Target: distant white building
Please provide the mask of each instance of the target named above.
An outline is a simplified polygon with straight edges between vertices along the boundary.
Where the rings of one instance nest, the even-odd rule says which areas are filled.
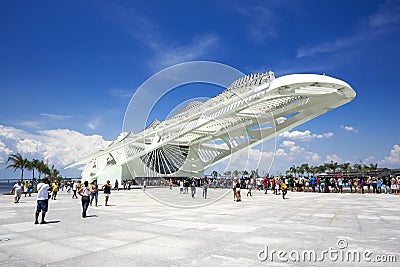
[[[137,134],[126,133],[106,148],[73,165],[73,166],[86,164],[82,173],[82,179],[91,181],[97,179],[101,185],[108,179],[112,181],[142,177],[203,177],[204,169],[246,148],[255,146],[281,133],[351,101],[356,95],[355,91],[345,82],[325,75],[305,74],[294,74],[275,78],[274,73],[270,72],[247,75],[235,81],[220,94],[204,102],[191,102],[181,111],[174,116],[162,121],[155,120],[145,129]]]

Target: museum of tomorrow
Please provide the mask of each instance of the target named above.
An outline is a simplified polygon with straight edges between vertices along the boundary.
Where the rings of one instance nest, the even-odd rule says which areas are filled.
[[[97,179],[101,185],[107,180],[113,181],[141,177],[202,177],[205,169],[243,150],[248,149],[264,142],[276,136],[281,133],[351,101],[356,95],[355,91],[344,81],[324,75],[308,74],[293,74],[275,78],[274,72],[267,72],[248,75],[234,81],[218,95],[205,101],[193,101],[189,103],[179,112],[163,121],[154,120],[142,131],[138,133],[127,133],[104,149],[86,158],[74,165],[85,164],[82,174],[82,180],[91,181]]]

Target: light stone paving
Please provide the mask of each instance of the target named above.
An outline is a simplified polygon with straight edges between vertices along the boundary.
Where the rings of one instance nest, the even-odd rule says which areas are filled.
[[[179,194],[178,188],[149,188],[150,197],[140,190],[111,192],[110,206],[103,206],[103,194],[99,195],[100,207],[89,207],[87,219],[81,218],[81,200],[71,199],[71,194],[60,192],[56,201],[51,200],[46,225],[33,225],[36,196],[22,198],[19,204],[12,203],[12,196],[0,196],[0,266],[211,266],[332,266],[398,266],[398,263],[387,263],[367,262],[362,258],[359,262],[330,259],[327,254],[322,261],[295,261],[295,253],[289,258],[289,253],[314,250],[319,260],[324,250],[335,249],[342,253],[354,251],[362,253],[370,250],[373,254],[369,258],[373,260],[382,255],[394,255],[400,263],[400,218],[399,195],[326,194],[289,192],[287,200],[269,193],[255,192],[253,197],[242,196],[242,202],[234,202],[231,190],[219,189],[209,189],[209,200],[201,199],[201,189],[197,189],[196,198],[192,199],[190,194]],[[264,261],[260,260],[267,247],[268,253],[281,250],[288,253],[279,261],[277,254],[272,254]],[[156,201],[154,197],[164,202],[169,202],[174,206],[169,206]],[[228,194],[214,203],[224,192]],[[338,249],[339,243],[347,246],[342,249]]]

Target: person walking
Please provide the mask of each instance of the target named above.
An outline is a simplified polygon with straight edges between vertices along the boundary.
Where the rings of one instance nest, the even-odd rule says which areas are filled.
[[[18,180],[16,184],[13,186],[12,190],[14,193],[14,203],[19,203],[19,199],[20,200],[23,189],[23,184],[22,186],[21,180]]]
[[[74,198],[78,199],[77,194],[78,187],[78,183],[77,182],[73,182],[72,187],[72,189],[73,193],[72,198]]]
[[[115,181],[114,190],[115,190],[119,191],[119,187],[118,189],[119,183],[117,178]]]
[[[111,191],[112,185],[111,185],[109,180],[107,180],[106,184],[103,185],[102,188],[104,190],[105,202],[105,206],[109,205],[108,204],[109,197],[111,193]]]
[[[248,180],[247,187],[248,191],[246,196],[248,197],[250,195],[251,198],[252,196],[252,191],[251,193],[252,189],[252,181],[250,180]]]
[[[82,213],[82,217],[85,218],[86,218],[87,214],[87,210],[89,206],[91,193],[91,187],[89,187],[89,185],[88,181],[85,181],[83,186],[78,190],[78,194],[81,196],[82,208],[83,209]]]
[[[59,190],[58,184],[56,181],[52,183],[52,193],[51,198],[52,200],[56,200],[56,197]]]
[[[241,188],[240,180],[240,178],[236,183],[235,188],[236,198],[236,202],[240,202],[241,201],[240,186]]]
[[[283,179],[281,183],[282,195],[283,199],[287,199],[285,197],[287,193],[287,185]]]
[[[98,187],[97,180],[94,180],[92,184],[91,189],[92,194],[91,195],[90,206],[92,206],[93,198],[95,201],[95,206],[98,207]]]
[[[28,181],[25,181],[23,187],[24,196],[25,198],[28,192],[29,181],[28,183]]]
[[[35,224],[39,224],[38,220],[40,212],[42,213],[41,220],[40,224],[46,224],[45,217],[48,210],[48,204],[49,192],[51,189],[49,185],[49,180],[46,178],[44,178],[41,183],[40,182],[37,186],[38,191],[37,198],[37,205],[35,215]]]

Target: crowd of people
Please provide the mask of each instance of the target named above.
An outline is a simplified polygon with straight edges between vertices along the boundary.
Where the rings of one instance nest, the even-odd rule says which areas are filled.
[[[253,178],[238,178],[219,180],[205,177],[201,179],[197,178],[171,179],[167,179],[161,184],[169,187],[171,191],[175,185],[179,187],[179,194],[189,194],[189,189],[192,198],[195,198],[197,188],[202,188],[202,198],[207,199],[208,188],[226,187],[230,186],[233,190],[234,201],[239,202],[242,200],[241,190],[247,190],[246,197],[252,197],[253,189],[264,192],[265,195],[270,191],[276,195],[281,195],[284,200],[288,191],[297,192],[336,193],[343,193],[345,188],[349,193],[396,194],[400,194],[400,176],[395,177],[393,176],[378,178],[379,177],[371,177],[345,178],[341,176],[335,177],[292,177],[267,177],[255,179]],[[39,223],[38,219],[41,212],[42,214],[41,224],[46,223],[45,216],[48,209],[48,203],[49,199],[56,200],[58,191],[65,189],[68,193],[72,193],[72,199],[78,199],[77,193],[81,196],[82,208],[82,218],[86,217],[88,207],[93,205],[98,206],[98,195],[100,189],[96,180],[89,184],[87,180],[83,184],[79,181],[51,181],[47,178],[43,178],[41,182],[36,185],[37,193],[37,204],[35,214],[35,224]],[[35,186],[33,181],[27,181],[23,182],[19,180],[12,188],[14,195],[14,203],[19,203],[22,194],[31,196],[34,191]],[[107,206],[111,192],[112,186],[109,180],[100,188],[104,193],[105,206]],[[130,189],[130,181],[125,180],[121,183],[124,190]],[[146,190],[147,181],[143,180],[141,184],[143,190]],[[119,190],[118,180],[116,180],[114,186],[114,190]]]
[[[35,224],[39,224],[39,215],[42,214],[40,224],[46,224],[45,217],[48,210],[49,200],[56,200],[58,191],[66,189],[67,193],[72,193],[72,199],[78,199],[77,193],[81,196],[82,208],[82,217],[86,219],[88,206],[92,206],[94,201],[95,206],[98,207],[98,196],[99,188],[97,184],[97,180],[95,180],[89,185],[88,180],[83,183],[79,181],[51,181],[47,178],[43,178],[36,186],[37,198],[36,196]],[[11,192],[14,193],[14,203],[19,203],[22,193],[25,193],[25,198],[28,193],[30,197],[34,190],[34,181],[24,181],[18,180],[16,184],[12,187]],[[105,206],[108,206],[108,203],[111,192],[112,186],[109,180],[101,188],[104,194]]]

